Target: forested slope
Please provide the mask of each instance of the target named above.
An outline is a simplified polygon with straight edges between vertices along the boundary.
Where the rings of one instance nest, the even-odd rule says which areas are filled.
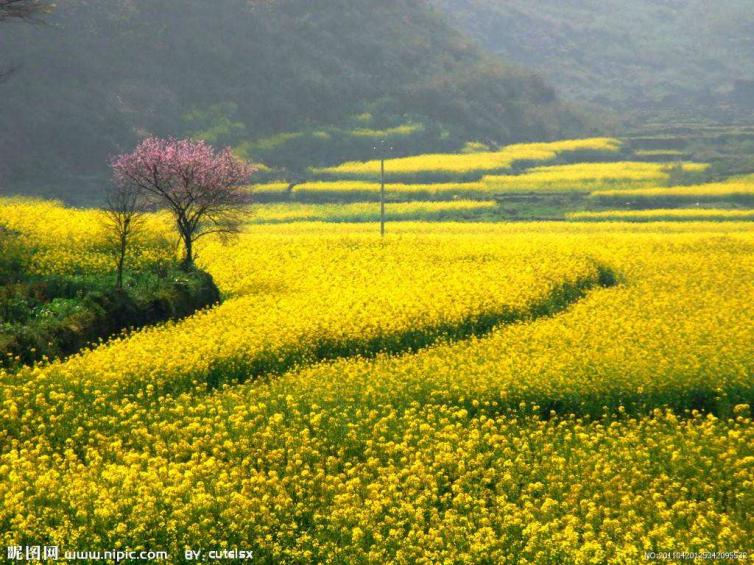
[[[236,145],[251,158],[292,169],[370,156],[376,138],[389,137],[399,153],[458,148],[468,139],[496,143],[570,135],[582,131],[583,121],[559,103],[554,91],[538,77],[487,56],[424,2],[413,0],[279,0],[253,4],[245,0],[225,0],[221,3],[198,0],[97,0],[58,0],[55,11],[42,26],[3,25],[2,47],[21,68],[0,87],[3,103],[0,109],[0,180],[6,191],[51,194],[76,202],[89,201],[107,177],[107,159],[113,153],[130,148],[142,135],[198,135],[214,143]]]
[[[459,0],[432,0],[433,4],[461,29],[491,50],[517,63],[528,66],[542,73],[568,98],[590,102],[622,111],[640,111],[644,113],[685,112],[689,115],[742,119],[754,110],[754,4],[749,0],[727,0],[716,2],[704,0]]]

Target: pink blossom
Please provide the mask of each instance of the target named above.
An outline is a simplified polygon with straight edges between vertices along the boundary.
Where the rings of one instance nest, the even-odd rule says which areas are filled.
[[[193,262],[193,244],[198,238],[211,233],[227,234],[237,232],[241,224],[241,219],[237,213],[240,207],[249,201],[249,191],[245,188],[256,169],[235,156],[229,148],[217,152],[203,141],[152,138],[141,142],[133,152],[115,157],[112,161],[115,182],[120,186],[125,186],[138,191],[159,206],[169,209],[175,217],[177,228],[185,246],[187,265]]]

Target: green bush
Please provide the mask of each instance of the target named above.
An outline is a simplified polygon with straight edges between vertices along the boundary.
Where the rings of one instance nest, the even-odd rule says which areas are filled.
[[[110,280],[101,277],[88,280],[88,291],[82,279],[65,280],[53,277],[48,281],[38,281],[8,285],[0,289],[0,364],[10,368],[23,364],[30,364],[45,358],[56,358],[72,354],[102,339],[106,339],[124,330],[186,317],[201,309],[220,302],[220,293],[211,276],[199,270],[184,272],[176,266],[163,276],[146,272],[143,277],[134,277],[126,289],[114,289]]]
[[[29,258],[32,251],[26,246],[24,246],[17,235],[4,227],[0,226],[0,285],[3,285],[20,281],[27,270]]]

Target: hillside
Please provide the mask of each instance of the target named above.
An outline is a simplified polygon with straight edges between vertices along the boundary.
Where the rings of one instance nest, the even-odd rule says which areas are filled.
[[[657,115],[670,113],[739,120],[749,115],[754,105],[754,7],[749,0],[727,0],[723,3],[701,0],[505,0],[431,0],[439,10],[451,16],[450,20],[489,49],[513,61],[541,72],[568,98],[592,103],[621,111],[632,110]]]
[[[217,144],[233,144],[250,158],[293,171],[371,156],[374,140],[388,137],[397,154],[459,149],[468,139],[494,144],[582,133],[583,121],[559,103],[554,91],[538,77],[490,58],[424,3],[410,0],[329,0],[325,2],[281,0],[253,5],[246,0],[227,0],[220,5],[196,0],[164,0],[158,3],[141,0],[61,0],[45,26],[3,25],[3,44],[21,69],[0,86],[4,102],[0,108],[0,178],[6,192],[26,192],[63,197],[70,202],[93,202],[106,179],[108,156],[131,147],[142,134],[201,136]]]

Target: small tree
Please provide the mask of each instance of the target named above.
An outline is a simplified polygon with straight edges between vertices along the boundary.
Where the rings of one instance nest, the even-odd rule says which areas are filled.
[[[117,253],[117,269],[116,288],[122,288],[124,270],[129,244],[142,227],[146,208],[145,201],[139,191],[126,184],[117,184],[108,194],[104,211],[104,215],[106,226],[114,241]]]
[[[183,266],[188,269],[193,267],[195,242],[206,235],[218,234],[224,238],[239,232],[243,220],[242,209],[250,201],[249,194],[246,188],[255,169],[235,156],[229,148],[217,152],[203,141],[149,138],[145,140],[131,153],[116,157],[112,163],[116,184],[137,192],[172,213],[184,250]]]

